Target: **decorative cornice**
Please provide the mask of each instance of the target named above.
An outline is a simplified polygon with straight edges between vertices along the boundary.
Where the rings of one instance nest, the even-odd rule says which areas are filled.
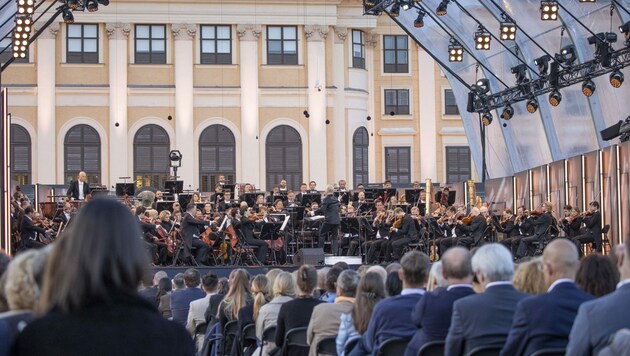
[[[304,25],[304,30],[307,41],[311,41],[318,42],[325,40],[327,37],[329,30],[327,26],[313,25],[306,25],[305,27]]]
[[[253,24],[240,24],[236,26],[237,35],[241,41],[257,41],[262,33],[262,26]]]
[[[110,40],[123,40],[128,38],[130,34],[131,30],[131,25],[128,23],[106,23],[106,29],[107,35]]]
[[[349,32],[347,27],[342,27],[334,26],[334,31],[336,35],[334,38],[334,42],[337,43],[344,43],[347,38]]]
[[[55,39],[58,33],[60,28],[60,24],[56,22],[54,22],[48,26],[39,36],[38,38],[41,39]],[[39,31],[39,28],[35,28],[35,31]]]
[[[366,46],[376,47],[376,46],[378,42],[378,34],[374,31],[368,31],[367,33],[366,31],[365,42]]]
[[[197,31],[197,27],[192,24],[185,24],[177,23],[173,24],[171,29],[175,40],[194,40]]]

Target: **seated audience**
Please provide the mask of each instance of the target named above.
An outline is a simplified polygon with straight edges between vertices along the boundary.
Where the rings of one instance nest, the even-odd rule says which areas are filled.
[[[328,270],[326,277],[326,287],[325,291],[321,294],[319,299],[329,303],[333,303],[335,299],[336,295],[336,284],[339,276],[343,270],[338,267],[333,267]]]
[[[247,305],[240,309],[238,313],[238,333],[237,337],[240,343],[244,341],[242,338],[244,329],[247,325],[254,324],[256,319],[257,319],[261,308],[271,300],[271,287],[268,279],[264,274],[260,274],[251,279],[250,288],[253,300],[253,303]],[[255,349],[257,345],[247,345],[252,347]]]
[[[170,306],[170,294],[172,290],[173,286],[172,281],[167,277],[161,279],[158,283],[158,292],[156,298],[158,301],[158,310],[164,318],[168,319],[172,317]],[[183,289],[183,274],[181,278],[182,287]]]
[[[179,289],[171,293],[170,302],[172,316],[172,320],[184,326],[186,325],[188,317],[189,308],[192,301],[204,298],[205,294],[199,287],[200,281],[200,275],[199,271],[193,268],[187,269],[184,274],[184,281],[186,288],[179,290]]]
[[[167,273],[163,271],[159,271],[155,273],[155,274],[151,280],[149,275],[149,285],[145,285],[144,288],[139,291],[139,295],[143,298],[157,307],[159,306],[159,301],[156,297],[158,292],[158,284],[160,279],[167,277]],[[145,282],[143,279],[143,283]]]
[[[315,297],[319,299],[321,295],[327,291],[327,274],[330,269],[330,267],[324,267],[318,270],[317,269],[318,276],[317,287],[313,297]]]
[[[18,337],[15,350],[15,355],[155,355],[159,354],[178,355],[192,355],[195,348],[189,334],[181,325],[163,319],[156,311],[154,306],[137,295],[137,288],[143,277],[149,261],[141,238],[141,231],[134,217],[125,206],[113,200],[102,198],[87,202],[79,212],[73,225],[66,230],[63,238],[57,241],[46,266],[41,304],[42,317],[31,322]]]
[[[307,343],[310,345],[309,356],[314,356],[317,354],[316,349],[318,342],[325,337],[337,335],[339,328],[341,314],[350,312],[353,308],[359,277],[355,271],[351,270],[344,270],[339,276],[336,283],[336,297],[334,302],[318,305],[314,308],[310,322],[307,331]]]
[[[471,255],[469,251],[461,247],[454,247],[447,250],[442,257],[442,274],[448,284],[448,288],[426,293],[413,308],[411,318],[417,329],[405,352],[405,356],[416,356],[423,345],[428,342],[445,340],[450,326],[453,306],[454,302],[462,298],[475,294],[471,286],[472,276]]]
[[[218,321],[218,312],[219,306],[229,289],[228,279],[224,277],[219,279],[217,294],[211,296],[207,310],[205,315],[208,326],[212,326],[214,324]]]
[[[384,286],[386,285],[387,276],[387,272],[385,268],[379,265],[373,265],[368,268],[367,273],[372,272],[376,273],[380,275]]]
[[[259,313],[255,319],[256,327],[256,336],[259,340],[263,340],[263,334],[264,330],[277,324],[277,322],[279,311],[283,304],[292,300],[295,296],[295,283],[291,274],[282,271],[276,278],[273,287],[273,299],[261,307]],[[274,340],[265,344],[261,353],[255,351],[255,354],[264,355],[268,355],[270,350],[275,349],[276,346]]]
[[[230,321],[237,320],[239,310],[249,304],[254,303],[249,288],[249,275],[245,269],[235,269],[230,273],[229,282],[229,290],[219,305],[218,310],[217,318],[220,324],[221,330],[224,330],[226,324]]]
[[[579,307],[583,302],[593,299],[593,296],[577,288],[574,282],[575,275],[578,267],[578,252],[576,246],[569,239],[555,239],[543,251],[543,270],[546,282],[550,286],[547,293],[526,298],[519,302],[514,315],[513,322],[507,341],[502,350],[501,355],[510,356],[529,355],[540,349],[551,348],[563,348],[567,346],[569,334]]]
[[[427,292],[433,291],[439,288],[446,288],[448,285],[448,281],[444,278],[443,273],[442,261],[437,261],[432,263],[427,284]]]
[[[619,280],[619,272],[610,258],[600,255],[602,254],[594,253],[587,256],[580,261],[575,280],[577,287],[586,292],[596,297],[601,297],[613,292]]]
[[[622,328],[630,328],[630,309],[627,304],[630,299],[630,239],[626,239],[626,245],[621,247],[616,250],[617,267],[620,274],[620,280],[615,291],[612,293],[597,299],[583,303],[580,307],[571,331],[567,348],[567,355],[597,355],[608,343],[612,335]]]
[[[424,288],[426,284],[430,267],[430,260],[423,252],[413,251],[404,255],[400,261],[401,269],[398,273],[403,283],[403,288],[399,296],[387,298],[376,305],[369,321],[368,328],[362,337],[362,343],[368,354],[376,354],[381,344],[391,338],[410,339],[416,331],[411,319],[411,313],[414,307],[425,292]]]
[[[543,272],[542,258],[535,258],[528,261],[520,263],[517,267],[512,281],[515,288],[524,293],[536,295],[545,293],[548,287],[545,280]]]
[[[202,298],[190,302],[186,326],[187,329],[195,339],[198,351],[202,348],[205,334],[205,327],[201,330],[197,330],[200,325],[206,325],[205,314],[210,299],[212,295],[216,294],[218,282],[217,276],[212,271],[204,275],[201,281],[202,288],[206,295]]]
[[[480,346],[502,346],[507,338],[510,329],[515,308],[518,302],[528,295],[514,289],[511,282],[514,272],[513,258],[509,250],[501,244],[486,244],[476,250],[472,258],[472,269],[484,292],[457,300],[454,304],[450,328],[446,339],[445,356],[456,356],[468,354],[473,349]]]
[[[388,297],[391,297],[396,296],[401,294],[403,288],[403,284],[399,276],[398,269],[397,271],[389,273],[386,280],[386,292]]]

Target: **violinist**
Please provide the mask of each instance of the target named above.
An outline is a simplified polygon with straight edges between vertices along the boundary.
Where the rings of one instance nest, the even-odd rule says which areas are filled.
[[[43,234],[45,235],[53,231],[51,230],[47,230],[42,227],[35,226],[33,222],[34,216],[34,212],[33,207],[29,206],[24,209],[24,214],[21,225],[21,242],[22,248],[40,248],[46,246],[38,240],[38,234]]]
[[[276,199],[272,208],[272,211],[277,214],[285,214],[287,213],[282,199]]]
[[[219,202],[218,207],[218,211],[220,212],[224,212],[234,207],[237,207],[237,202],[236,202],[232,200],[231,191],[227,190],[226,189],[223,193],[223,200]]]
[[[601,222],[601,213],[599,209],[599,203],[595,201],[590,202],[588,210],[582,214],[583,218],[582,218],[586,229],[583,234],[573,237],[572,240],[576,245],[580,254],[580,258],[584,254],[581,248],[581,244],[589,243],[593,243],[595,251],[601,252],[602,233]]]
[[[475,207],[471,209],[470,217],[472,217],[472,221],[467,225],[460,221],[460,229],[464,232],[466,236],[459,238],[457,242],[457,246],[462,246],[469,248],[479,245],[484,235],[485,230],[487,226],[487,222],[485,216],[487,213],[487,208],[483,207],[480,209]]]
[[[394,209],[394,215],[396,216],[396,220],[390,229],[390,237],[385,259],[389,258],[390,253],[393,260],[398,261],[402,256],[403,249],[411,242],[418,242],[418,235],[414,221],[410,214],[406,214],[403,209],[399,208]]]
[[[515,257],[517,259],[524,257],[528,251],[533,255],[535,252],[533,242],[538,242],[541,247],[543,240],[547,238],[548,232],[553,222],[552,212],[553,206],[551,202],[547,201],[542,205],[540,210],[531,213],[531,215],[538,216],[532,219],[531,223],[533,226],[534,231],[532,236],[521,238],[518,247]]]
[[[515,223],[516,219],[511,208],[507,208],[503,211],[502,218],[499,222],[492,220],[493,224],[498,232],[504,233],[505,237],[499,242],[510,250],[513,242],[519,234],[519,230]]]
[[[74,216],[73,207],[69,202],[64,202],[62,211],[58,214],[55,220],[59,220],[63,222],[64,228],[66,228]]]
[[[187,206],[186,212],[183,217],[181,224],[182,239],[184,244],[184,258],[189,257],[192,253],[192,249],[196,247],[196,262],[208,265],[208,253],[210,250],[210,246],[203,242],[199,237],[199,226],[203,226],[207,228],[210,224],[209,222],[195,218],[197,212],[197,208],[195,204],[191,203]]]
[[[220,203],[223,199],[223,187],[221,184],[217,183],[214,188],[214,192],[211,196],[211,202],[215,204],[215,208],[218,209],[219,202]]]
[[[247,245],[252,246],[256,251],[256,257],[260,263],[267,264],[266,259],[268,247],[266,242],[254,237],[254,230],[261,230],[264,223],[263,219],[259,219],[259,216],[253,214],[252,208],[240,209],[243,217],[240,222],[240,230]]]
[[[205,203],[203,209],[202,213],[206,218],[210,218],[213,214],[212,207],[210,203]]]
[[[377,257],[386,249],[382,248],[387,241],[389,234],[389,230],[393,221],[393,210],[388,222],[388,213],[385,209],[382,201],[379,198],[375,203],[376,210],[374,219],[372,223],[372,227],[376,232],[375,240],[366,242],[364,250],[367,251],[366,259],[368,264],[372,264],[377,262]]]
[[[142,238],[145,242],[145,246],[150,255],[153,259],[153,262],[157,264],[160,256],[159,246],[158,245],[160,240],[156,237],[157,233],[155,224],[150,223],[150,219],[146,216],[146,208],[142,206],[138,206],[135,210],[135,215],[137,216],[139,225],[142,233]]]
[[[181,207],[179,203],[178,202],[174,202],[172,205],[172,212],[173,216],[175,216],[179,214],[181,215]]]
[[[173,221],[171,221],[171,214],[168,210],[164,210],[159,213],[159,225],[167,232],[171,232],[174,226]]]
[[[580,235],[580,232],[582,224],[582,216],[578,210],[573,208],[569,205],[564,207],[564,217],[561,221],[561,226],[564,232],[566,238],[571,238]]]
[[[260,194],[256,196],[256,200],[255,203],[254,208],[257,213],[260,213],[260,209],[263,207],[267,208],[266,207],[266,203],[265,202],[264,195],[262,194]]]

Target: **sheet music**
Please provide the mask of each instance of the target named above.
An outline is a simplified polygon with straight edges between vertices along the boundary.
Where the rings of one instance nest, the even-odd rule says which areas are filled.
[[[228,219],[228,216],[226,215],[223,220],[220,227],[219,226],[218,232],[224,231],[223,230],[224,226],[225,226]]]
[[[280,229],[280,231],[284,231],[289,221],[289,217],[288,215],[284,215],[284,220]]]

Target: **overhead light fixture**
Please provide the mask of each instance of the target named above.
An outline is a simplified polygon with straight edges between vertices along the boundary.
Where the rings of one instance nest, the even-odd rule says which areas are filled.
[[[108,6],[110,1],[108,0],[98,0],[98,4],[99,3],[104,6]]]
[[[67,0],[67,2],[66,3],[68,8],[72,9],[76,9],[79,5],[79,0]]]
[[[620,26],[619,27],[620,32],[625,34],[630,33],[630,21],[629,21],[624,24]]]
[[[511,21],[500,22],[500,36],[501,40],[515,40],[516,32],[517,28],[515,23]]]
[[[310,116],[309,112],[306,110],[305,111],[304,109],[303,114],[306,118],[309,118]]]
[[[475,48],[478,50],[490,50],[491,35],[488,31],[483,28],[484,27],[479,26],[478,30],[474,33]]]
[[[449,62],[462,62],[463,60],[463,54],[464,50],[462,45],[460,43],[453,39],[452,38],[448,47],[449,58]]]
[[[614,70],[611,74],[609,78],[610,83],[614,88],[618,88],[621,87],[624,81],[624,76],[622,72],[618,70]]]
[[[557,107],[560,103],[562,100],[562,96],[560,92],[556,89],[551,92],[549,96],[549,102],[551,106]]]
[[[556,54],[555,59],[559,62],[569,65],[570,65],[577,59],[576,50],[574,45],[567,45],[561,49],[560,54]]]
[[[584,3],[594,3],[597,1],[595,0],[579,0],[579,2]]]
[[[490,89],[489,82],[489,80],[485,78],[483,78],[476,81],[475,90],[481,95],[488,93]]]
[[[398,17],[400,12],[400,4],[398,3],[394,3],[391,8],[389,12],[389,13],[391,17]]]
[[[371,7],[372,7],[376,5],[376,1],[374,0],[364,0],[364,6]]]
[[[596,90],[596,86],[594,82],[591,80],[589,79],[583,83],[582,86],[582,93],[587,97],[591,97],[595,91]]]
[[[443,16],[447,14],[447,9],[449,2],[449,0],[442,0],[438,6],[436,10],[436,14],[439,16]]]
[[[601,63],[603,67],[610,67],[611,63],[611,54],[613,51],[611,44],[617,42],[617,34],[612,32],[601,32],[587,38],[588,44],[594,45],[596,49],[595,58]]]
[[[526,69],[527,71],[527,66],[524,64],[520,64],[510,69],[511,73],[515,75],[516,79],[516,84],[519,85],[523,83],[528,81],[527,74]]]
[[[419,28],[425,27],[424,26],[424,18],[426,14],[427,13],[423,10],[421,8],[418,12],[418,16],[417,17],[414,21],[414,27]]]
[[[542,0],[540,6],[541,16],[541,20],[546,21],[554,21],[558,19],[558,11],[559,7],[556,0]]]
[[[491,124],[493,120],[492,114],[489,112],[487,111],[483,113],[482,118],[482,124],[485,126],[487,126]]]
[[[18,16],[23,15],[32,15],[34,11],[34,0],[18,0],[17,3],[17,14]]]
[[[549,55],[545,55],[543,56],[535,59],[534,62],[538,69],[539,75],[542,76],[546,76],[548,71],[549,65],[549,61],[553,58]]]
[[[410,6],[409,2],[405,1],[403,1],[401,0],[401,5],[402,9],[406,11],[407,10],[411,7]]]
[[[31,31],[32,20],[30,16],[26,15],[22,15],[15,18],[15,29],[13,35],[12,47],[13,53],[13,57],[18,58],[26,58],[28,46],[29,39]]]
[[[98,2],[95,0],[86,0],[85,4],[86,9],[90,12],[93,12],[98,11]]]
[[[183,156],[179,150],[171,150],[169,153],[169,166],[172,168],[177,167],[181,167],[182,161]]]
[[[502,112],[501,117],[503,120],[508,121],[512,118],[514,114],[514,110],[512,106],[508,103],[504,108]]]
[[[63,9],[62,13],[62,17],[64,21],[66,24],[70,24],[74,23],[74,17],[71,9],[66,7],[66,8]]]
[[[526,107],[528,112],[531,113],[535,113],[539,107],[538,102],[535,98],[531,97],[527,102]]]

